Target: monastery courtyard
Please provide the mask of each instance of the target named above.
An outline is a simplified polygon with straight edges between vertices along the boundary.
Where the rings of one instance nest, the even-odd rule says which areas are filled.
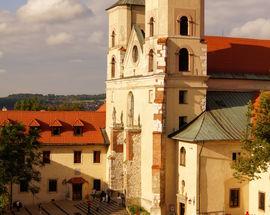
[[[109,203],[104,202],[100,202],[99,199],[96,199],[91,201],[90,213],[88,213],[88,206],[86,201],[71,201],[65,200],[67,201],[58,201],[47,203],[42,204],[40,209],[38,205],[21,208],[19,212],[15,212],[14,214],[19,215],[41,215],[39,214],[46,215],[85,215],[89,214],[94,215],[126,215],[128,214],[125,209],[126,208],[121,207],[116,200],[113,200]],[[99,210],[96,210],[98,206]]]

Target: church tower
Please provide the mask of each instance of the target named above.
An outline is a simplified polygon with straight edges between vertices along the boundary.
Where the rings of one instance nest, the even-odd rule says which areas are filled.
[[[206,62],[207,50],[204,41],[204,0],[120,0],[108,9],[109,19],[109,38],[108,67],[106,87],[107,98],[106,123],[106,129],[110,139],[109,166],[109,186],[113,189],[125,192],[128,203],[141,205],[153,214],[167,214],[174,211],[179,211],[179,202],[188,204],[189,197],[181,192],[182,184],[176,180],[178,172],[176,167],[179,163],[176,154],[176,143],[167,137],[172,133],[180,128],[200,114],[204,110],[207,82]],[[197,197],[192,198],[193,207],[197,207]]]

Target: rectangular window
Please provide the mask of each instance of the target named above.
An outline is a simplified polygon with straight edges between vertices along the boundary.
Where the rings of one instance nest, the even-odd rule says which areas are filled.
[[[101,152],[99,151],[94,151],[94,154],[93,163],[100,163],[100,156]]]
[[[180,129],[187,124],[187,116],[183,116],[179,117],[179,129]]]
[[[50,151],[43,151],[43,163],[46,164],[50,164]]]
[[[240,189],[231,189],[230,192],[230,207],[239,207],[240,205]]]
[[[28,183],[26,181],[22,180],[21,182],[20,180],[20,192],[28,192]]]
[[[148,103],[153,103],[154,101],[154,94],[153,90],[149,90],[148,101]]]
[[[81,163],[81,151],[74,151],[74,163]]]
[[[52,136],[60,136],[61,132],[61,127],[52,127],[52,128],[51,132]]]
[[[74,136],[82,136],[83,134],[83,127],[75,126],[74,129]]]
[[[259,209],[264,210],[265,210],[265,193],[259,192]]]
[[[95,191],[100,191],[101,189],[101,181],[98,179],[94,179],[93,184],[93,189],[97,190]]]
[[[48,188],[49,192],[57,192],[57,180],[55,179],[50,179],[49,182],[49,187]]]
[[[187,91],[181,91],[183,90],[179,91],[179,104],[187,104]]]
[[[232,155],[232,160],[234,161],[238,160],[241,154],[240,152],[233,152]]]

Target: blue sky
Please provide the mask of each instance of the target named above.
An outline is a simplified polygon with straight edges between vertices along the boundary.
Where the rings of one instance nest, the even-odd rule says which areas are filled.
[[[103,93],[105,88],[107,37],[107,16],[104,9],[117,0],[0,0],[0,97],[15,93],[70,94],[84,94]],[[270,0],[206,0],[206,35],[217,35],[258,38],[270,38]]]

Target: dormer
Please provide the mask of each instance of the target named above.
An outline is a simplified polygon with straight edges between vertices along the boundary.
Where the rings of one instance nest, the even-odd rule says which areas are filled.
[[[83,136],[83,132],[84,124],[80,119],[77,119],[73,124],[74,137],[75,136]]]
[[[61,122],[58,120],[56,120],[50,125],[51,129],[51,135],[54,136],[59,136],[61,135],[61,131],[63,126]]]

